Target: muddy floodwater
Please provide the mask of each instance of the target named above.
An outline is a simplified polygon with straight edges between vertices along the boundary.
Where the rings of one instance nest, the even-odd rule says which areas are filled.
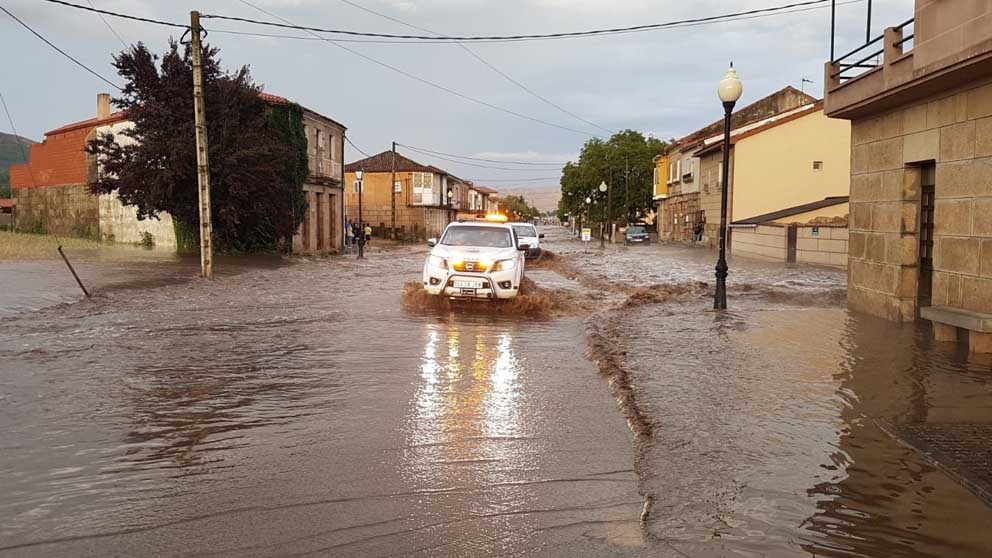
[[[79,256],[79,272],[97,296],[82,302],[60,260],[1,261],[3,324],[0,334],[0,556],[458,556],[665,557],[692,556],[983,557],[992,555],[992,507],[913,445],[922,439],[968,444],[956,432],[992,432],[992,360],[932,342],[924,324],[895,325],[844,309],[845,272],[837,269],[732,259],[729,312],[710,311],[713,252],[674,246],[586,247],[559,228],[545,228],[555,258],[529,268],[534,303],[494,314],[483,306],[420,305],[402,289],[418,279],[426,247],[374,247],[368,258],[232,260],[220,264],[213,283],[195,278],[197,261],[167,255],[111,252]]]

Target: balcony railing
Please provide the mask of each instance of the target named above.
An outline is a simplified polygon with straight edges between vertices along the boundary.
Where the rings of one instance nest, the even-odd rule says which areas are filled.
[[[914,35],[913,31],[914,17],[897,26],[887,29],[885,33],[869,40],[864,44],[845,54],[830,61],[835,70],[829,77],[831,82],[842,83],[860,76],[877,68],[886,63],[891,63],[894,58],[902,55],[912,50]]]

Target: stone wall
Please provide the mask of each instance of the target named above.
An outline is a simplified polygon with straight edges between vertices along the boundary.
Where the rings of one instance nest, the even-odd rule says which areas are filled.
[[[36,231],[67,236],[91,238],[98,239],[100,234],[99,205],[97,197],[89,193],[88,188],[81,184],[22,188],[15,188],[13,194],[17,201],[16,229],[23,231]]]
[[[396,214],[396,227],[399,234],[405,236],[414,235],[419,239],[439,236],[443,229],[453,218],[453,211],[435,208],[406,206],[397,203]],[[373,227],[373,235],[377,237],[388,237],[392,221],[391,206],[382,204],[368,205],[363,204],[362,211],[362,219]],[[348,218],[358,220],[358,207],[349,205],[347,209]]]
[[[932,304],[992,313],[992,83],[986,82],[910,104],[877,116],[852,122],[852,160],[849,279],[849,307],[890,319],[908,321],[916,318],[919,277],[919,243],[922,164],[935,164],[934,267]]]

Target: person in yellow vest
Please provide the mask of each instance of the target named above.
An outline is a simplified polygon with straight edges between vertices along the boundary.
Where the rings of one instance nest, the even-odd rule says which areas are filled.
[[[364,230],[363,230],[365,238],[365,244],[368,245],[372,237],[373,229],[367,221],[364,226]]]

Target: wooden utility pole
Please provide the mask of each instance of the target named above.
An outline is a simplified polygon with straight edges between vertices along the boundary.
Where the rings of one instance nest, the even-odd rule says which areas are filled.
[[[199,192],[200,233],[201,275],[209,279],[213,279],[211,210],[210,199],[210,179],[208,161],[208,147],[205,111],[203,94],[202,55],[200,18],[199,11],[192,11],[190,28],[192,44],[193,86]]]
[[[396,142],[393,140],[392,145],[391,174],[391,235],[394,241],[397,239],[396,232]]]

